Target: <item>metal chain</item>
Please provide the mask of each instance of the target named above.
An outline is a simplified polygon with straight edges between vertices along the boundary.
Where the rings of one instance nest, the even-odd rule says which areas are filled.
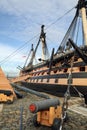
[[[63,111],[67,111],[68,107],[68,101],[70,98],[70,89],[72,82],[72,74],[73,68],[74,56],[73,56],[71,60],[71,70],[68,77],[68,87],[66,92],[64,96],[63,108],[62,106],[63,110]]]
[[[68,106],[68,101],[70,98],[70,92],[69,88],[70,90],[70,86],[69,84],[66,92],[64,96],[64,99],[62,107],[62,111],[61,120],[60,129],[58,130],[62,130],[63,126],[64,118],[65,120],[67,112]]]
[[[64,99],[62,107],[62,113],[61,117],[62,115],[61,120],[60,129],[58,130],[62,130],[63,126],[64,118],[65,120],[67,112],[68,106],[68,101],[70,98],[70,89],[72,82],[72,74],[74,62],[74,59],[75,53],[71,60],[71,70],[68,77],[68,87],[66,92],[64,96]],[[72,87],[77,91],[77,92],[82,99],[83,95],[83,94],[79,92],[75,86]]]
[[[78,94],[80,98],[83,98],[84,96],[74,85],[73,87]]]
[[[80,98],[83,98],[85,96],[80,92],[79,92],[77,88],[74,86],[73,87],[78,94]],[[71,65],[71,74],[73,70],[74,59],[75,54],[75,52],[73,58],[72,56]]]
[[[65,120],[67,112],[68,106],[68,100],[69,100],[71,96],[70,95],[70,89],[72,82],[72,75],[73,67],[74,57],[72,57],[71,64],[71,70],[68,77],[68,87],[65,94],[64,95],[64,99],[62,107],[62,111],[61,120],[60,129],[58,130],[62,130],[63,126],[64,118]]]

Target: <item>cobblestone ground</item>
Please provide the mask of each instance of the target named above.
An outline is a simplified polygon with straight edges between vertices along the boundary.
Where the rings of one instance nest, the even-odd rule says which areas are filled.
[[[28,109],[30,103],[34,102],[32,101],[42,100],[36,96],[29,94],[27,94],[23,99],[19,99],[17,100],[12,104],[4,104],[2,112],[0,112],[0,130],[37,130],[37,129],[40,130],[51,130],[51,128],[46,127],[42,127],[42,126],[38,128],[36,128],[34,127],[32,122],[31,120],[33,116],[34,115],[30,113]],[[64,122],[63,130],[87,130],[87,117],[85,117],[83,116],[70,111],[68,111],[68,114],[69,118],[67,122],[65,124]],[[22,117],[23,117],[22,123],[23,121],[22,125],[22,129],[21,129],[21,125],[20,120],[21,116],[20,116],[22,111],[23,109],[23,113]]]

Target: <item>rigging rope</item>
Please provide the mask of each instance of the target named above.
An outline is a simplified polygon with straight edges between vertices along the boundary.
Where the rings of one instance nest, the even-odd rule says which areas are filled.
[[[6,57],[2,61],[0,61],[0,65],[4,64],[5,62],[7,62],[9,59],[10,58],[16,55],[17,53],[19,53],[20,50],[23,48],[28,42],[32,41],[35,38],[38,36],[38,34],[36,35],[28,41],[24,43],[23,45],[19,47],[19,48]],[[51,26],[61,19],[66,15],[69,13],[76,7],[74,7],[65,13],[64,15],[61,16],[61,17],[57,18],[57,20],[52,23],[46,29],[49,29]],[[39,44],[36,46],[35,53],[35,54]],[[39,42],[38,42],[39,43]]]
[[[50,28],[51,26],[55,24],[64,17],[66,16],[64,15],[66,15],[72,11],[75,7],[75,5],[73,8],[69,10],[64,14],[58,18],[47,27],[46,30]]]
[[[73,31],[75,31],[74,27],[75,28],[76,27],[77,19],[78,18],[76,14],[75,16],[66,34],[65,35],[65,36],[62,41],[58,49],[57,50],[56,54],[59,52],[63,52],[65,47],[65,45],[67,42],[69,38],[69,36],[73,36]]]
[[[33,53],[33,56],[32,56],[28,65],[29,66],[33,64],[33,61],[35,57],[36,52],[38,48],[40,41],[40,36],[39,39],[35,49]]]
[[[1,61],[0,60],[0,65],[4,64],[4,63],[8,61],[6,60],[10,60],[8,59],[14,56],[20,52],[18,51],[20,51],[30,42],[38,36],[39,35],[35,35],[35,36],[30,39],[30,40],[26,42],[16,50],[6,57]]]
[[[26,65],[31,53],[31,49],[26,60],[23,68],[25,68]]]

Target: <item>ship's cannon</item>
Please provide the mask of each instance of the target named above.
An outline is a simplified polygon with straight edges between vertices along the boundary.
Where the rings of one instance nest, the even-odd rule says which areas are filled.
[[[59,130],[59,129],[61,125],[62,108],[62,105],[61,107],[60,102],[58,98],[52,98],[54,99],[49,99],[41,101],[36,101],[38,102],[33,103],[29,106],[29,110],[33,113],[35,113],[37,114],[34,114],[33,121],[34,126],[36,127],[42,125],[50,127],[52,127],[52,130]]]
[[[36,95],[42,98],[49,99],[51,98],[49,96],[42,93],[37,92],[28,88],[24,87],[26,86],[21,86],[13,83],[9,83],[14,87],[17,88],[26,92],[29,93]]]
[[[51,107],[56,107],[60,105],[60,102],[58,98],[54,98],[56,99],[49,99],[41,101],[40,101],[30,104],[29,109],[32,113],[35,113],[41,111],[47,110]]]

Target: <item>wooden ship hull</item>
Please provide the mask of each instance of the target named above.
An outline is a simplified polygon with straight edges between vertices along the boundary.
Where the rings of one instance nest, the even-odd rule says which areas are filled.
[[[67,89],[67,85],[63,85],[53,84],[48,84],[42,83],[44,84],[41,83],[37,84],[39,83],[34,83],[22,82],[22,85],[28,88],[39,92],[43,92],[54,95],[55,96],[61,97],[65,95],[63,94],[65,94]],[[76,86],[76,88],[81,94],[82,95],[86,95],[87,93],[87,86]],[[79,97],[79,95],[77,91],[75,91],[75,90],[72,86],[70,89],[70,95],[75,97]]]
[[[28,88],[33,89],[35,90],[49,93],[54,95],[63,96],[67,89],[68,83],[69,81],[68,80],[69,74],[71,70],[71,68],[67,67],[61,67],[61,68],[57,66],[52,68],[51,67],[51,71],[49,76],[49,69],[46,67],[45,66],[43,70],[41,66],[41,71],[40,68],[37,68],[38,71],[37,72],[35,68],[35,73],[33,69],[33,72],[30,72],[29,77],[29,78],[25,79],[27,80],[21,82],[23,86],[30,87]],[[78,93],[78,91],[85,95],[87,92],[87,67],[82,61],[78,62],[79,61],[75,62],[73,66],[71,86],[70,91],[71,95],[75,96],[79,96]],[[80,60],[79,58],[78,60]]]
[[[12,80],[13,83],[17,83],[19,82],[23,85],[30,88],[31,89],[33,89],[37,91],[45,92],[58,96],[63,96],[66,91],[68,86],[70,86],[70,91],[71,95],[77,96],[80,93],[84,94],[83,95],[87,94],[87,25],[86,14],[87,1],[83,0],[79,0],[77,5],[76,8],[76,13],[74,18],[71,24],[70,25],[68,30],[65,36],[56,53],[54,53],[54,47],[53,49],[50,58],[46,58],[48,51],[46,43],[46,33],[44,33],[44,24],[43,26],[42,24],[40,37],[37,45],[34,51],[33,47],[33,45],[31,50],[32,54],[30,61],[30,62],[26,67],[26,63],[20,72],[20,76],[17,78]],[[73,32],[75,34],[77,23],[78,18],[82,19],[82,26],[84,42],[81,47],[78,47],[77,43],[74,39],[76,38],[73,36]],[[37,65],[33,65],[33,60],[34,60],[37,49],[40,42],[41,40],[42,44],[42,58],[38,60],[42,62],[38,64]]]
[[[22,85],[29,88],[37,91],[44,92],[58,96],[63,96],[67,89],[68,83],[69,82],[68,79],[71,69],[70,65],[65,67],[64,65],[60,67],[61,64],[57,63],[52,67],[49,75],[49,68],[48,66],[49,62],[46,63],[40,64],[39,64],[35,66],[31,69],[33,70],[27,70],[26,68],[26,74],[25,71],[17,78],[12,81],[12,82],[16,83],[20,82],[21,84]],[[85,63],[79,58],[75,57],[73,66],[71,84],[70,92],[72,96],[79,96],[78,93],[78,91],[82,93],[82,94],[86,94],[87,92],[87,67],[86,63]],[[54,63],[58,60],[56,59],[55,58]],[[69,55],[70,57],[69,56],[70,60],[72,56]],[[58,59],[59,61],[59,58],[61,63],[61,59],[59,57]],[[72,53],[69,54],[73,55]]]

